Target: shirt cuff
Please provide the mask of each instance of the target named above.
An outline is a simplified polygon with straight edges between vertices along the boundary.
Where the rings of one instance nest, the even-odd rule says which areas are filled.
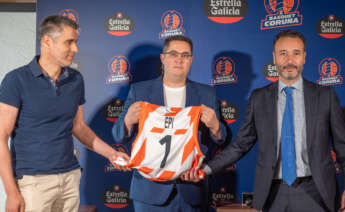
[[[203,168],[204,171],[206,175],[211,175],[212,173],[212,169],[207,165],[206,164]]]

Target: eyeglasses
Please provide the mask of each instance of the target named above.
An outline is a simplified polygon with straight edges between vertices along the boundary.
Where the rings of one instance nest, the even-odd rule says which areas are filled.
[[[173,58],[175,59],[179,57],[179,55],[180,55],[182,59],[188,59],[192,57],[192,54],[184,53],[179,53],[175,51],[171,51],[169,52],[163,52],[163,54],[168,55],[172,58]]]

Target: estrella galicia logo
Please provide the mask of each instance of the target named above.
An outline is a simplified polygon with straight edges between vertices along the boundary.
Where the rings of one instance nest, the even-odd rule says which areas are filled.
[[[218,190],[220,191],[214,192],[212,194],[212,201],[214,206],[228,204],[232,203],[236,200],[235,197],[236,195],[233,193],[227,192],[226,188],[227,187],[223,186]]]
[[[120,115],[123,110],[124,104],[122,100],[118,98],[117,98],[108,103],[104,106],[102,111],[103,115],[108,121],[112,122],[116,122]]]
[[[78,12],[72,9],[65,9],[61,11],[60,10],[59,14],[69,18],[72,20],[77,24],[79,24],[79,16]]]
[[[128,154],[129,154],[128,148],[125,145],[121,144],[115,144],[111,146],[117,151],[122,152]],[[106,173],[113,172],[117,171],[117,169],[113,164],[108,161],[106,165],[105,164],[104,172]]]
[[[64,9],[59,12],[59,15],[63,15],[63,16],[67,17],[72,20],[79,26],[79,16],[78,12],[72,9]],[[80,26],[77,31],[78,36],[79,35],[81,31]]]
[[[238,118],[239,116],[239,111],[238,107],[233,104],[228,102],[224,100],[222,100],[220,105],[221,107],[221,113],[222,117],[227,123],[228,124],[234,123]]]
[[[340,63],[334,58],[329,58],[327,57],[322,60],[319,65],[319,69],[320,79],[316,82],[320,85],[332,85],[341,84],[343,83],[343,79],[340,73],[341,69]]]
[[[115,186],[106,189],[102,194],[102,200],[105,206],[115,209],[116,208],[124,208],[128,206],[130,202],[129,196],[129,192],[126,190],[117,185],[113,185]]]
[[[130,64],[127,58],[123,56],[114,56],[108,63],[108,70],[110,74],[107,78],[106,80],[106,84],[111,84],[125,82],[130,82],[132,79],[132,77],[129,71],[130,69]]]
[[[178,12],[174,10],[171,10],[167,11],[162,15],[161,20],[162,32],[159,33],[159,39],[164,39],[171,36],[178,35],[183,35],[185,31],[182,27],[183,27],[183,19],[182,15]]]
[[[214,76],[213,77],[211,83],[212,85],[216,85],[233,83],[237,82],[237,76],[235,73],[235,64],[231,58],[227,57],[218,57],[220,58],[216,59],[212,66]]]
[[[129,17],[120,12],[115,15],[108,18],[106,20],[104,24],[105,29],[110,35],[117,36],[125,36],[132,33],[134,29],[134,21]]]
[[[275,64],[272,63],[274,62],[270,62],[266,64],[265,65],[263,69],[263,73],[266,79],[272,82],[274,82],[278,81],[279,77],[279,75],[277,71],[277,69],[275,65]]]
[[[343,36],[345,31],[345,21],[333,15],[328,15],[330,16],[321,19],[317,24],[316,29],[320,36],[331,39],[339,38]]]
[[[261,20],[261,30],[269,29],[273,28],[286,27],[301,25],[303,20],[303,16],[299,14],[299,0],[264,0],[265,8],[268,14],[269,15],[266,15],[265,19]]]
[[[242,20],[247,13],[248,11],[248,5],[246,0],[216,0],[218,1],[212,0],[205,0],[204,2],[203,9],[205,13],[206,16],[211,20],[217,23],[221,23],[225,24],[238,22],[238,21]]]

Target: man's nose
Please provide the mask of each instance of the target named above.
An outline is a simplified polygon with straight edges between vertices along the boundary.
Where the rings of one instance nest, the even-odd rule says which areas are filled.
[[[72,44],[72,51],[74,52],[78,52],[79,51],[78,47],[76,43]]]

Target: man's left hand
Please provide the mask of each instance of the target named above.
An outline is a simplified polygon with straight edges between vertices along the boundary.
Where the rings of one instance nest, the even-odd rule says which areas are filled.
[[[202,105],[201,117],[200,120],[209,128],[212,133],[216,138],[220,138],[221,137],[220,132],[220,124],[215,111],[211,108],[204,105]]]
[[[128,163],[130,159],[130,157],[125,153],[114,150],[114,151],[108,159],[116,168],[122,171],[131,171],[131,168],[128,167],[124,165],[122,166],[114,163],[118,158],[119,157],[120,157]]]
[[[180,179],[184,181],[197,183],[198,182],[202,179],[198,176],[198,173],[199,169],[191,168],[193,169],[191,169],[187,171],[182,174],[181,173]]]

